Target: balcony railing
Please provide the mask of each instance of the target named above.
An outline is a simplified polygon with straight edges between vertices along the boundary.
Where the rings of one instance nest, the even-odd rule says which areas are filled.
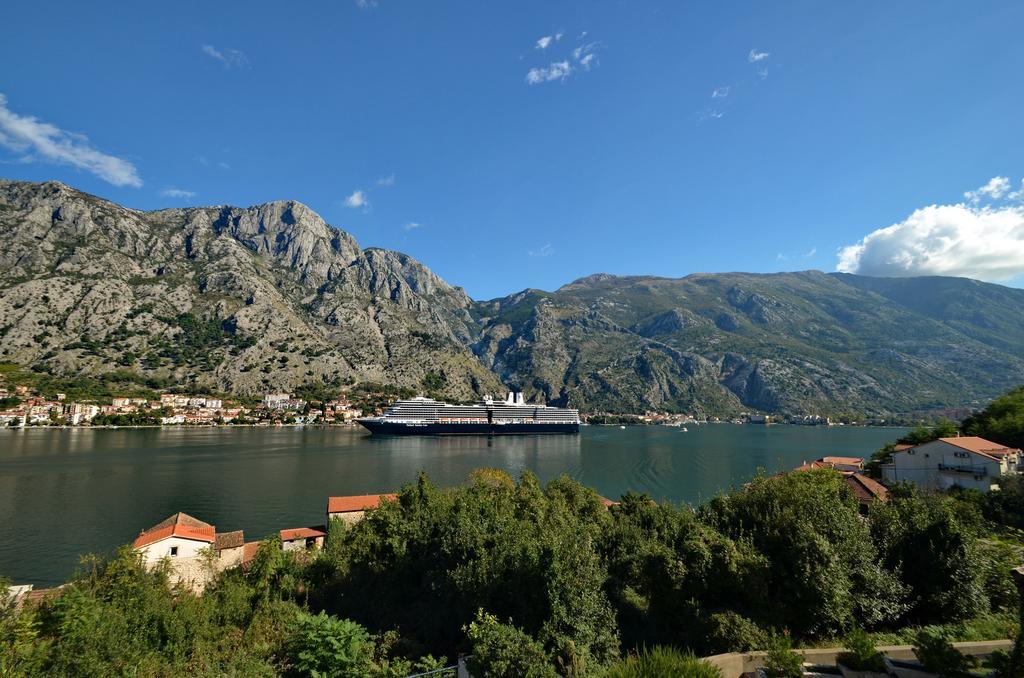
[[[969,475],[984,476],[988,475],[988,469],[985,467],[943,464],[939,464],[939,470],[947,472],[965,474]]]

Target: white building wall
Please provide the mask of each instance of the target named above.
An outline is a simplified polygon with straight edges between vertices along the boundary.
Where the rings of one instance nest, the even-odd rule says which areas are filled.
[[[1007,465],[942,441],[934,441],[914,448],[894,453],[891,467],[882,469],[887,482],[911,482],[924,490],[950,489],[955,486],[987,492],[997,485]]]
[[[207,542],[171,536],[149,545],[138,550],[143,554],[143,561],[148,565],[156,563],[163,558],[180,559],[195,558],[200,556],[200,552],[204,549],[212,548],[212,544]],[[171,556],[171,547],[177,547],[177,555]]]

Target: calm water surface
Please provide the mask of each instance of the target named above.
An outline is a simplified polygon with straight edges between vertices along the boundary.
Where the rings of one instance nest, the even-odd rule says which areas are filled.
[[[283,528],[322,524],[327,496],[393,491],[414,479],[421,468],[440,486],[458,485],[475,468],[485,466],[502,468],[515,475],[528,468],[545,481],[564,473],[614,499],[629,489],[648,493],[656,498],[696,503],[750,479],[760,467],[772,473],[827,454],[865,457],[900,434],[902,429],[721,425],[690,426],[687,433],[669,427],[585,427],[580,435],[555,436],[427,438],[379,438],[354,429],[84,429],[0,431],[0,574],[22,584],[55,585],[73,575],[80,553],[109,552],[176,511],[185,511],[226,531],[243,528],[249,541]]]

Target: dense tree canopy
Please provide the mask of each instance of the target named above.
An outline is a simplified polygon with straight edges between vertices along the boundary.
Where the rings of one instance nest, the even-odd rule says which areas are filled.
[[[966,434],[979,436],[1013,448],[1024,449],[1024,386],[1021,386],[994,400],[981,412],[966,419],[961,426]]]
[[[423,476],[354,526],[332,525],[329,549],[316,556],[283,552],[270,540],[247,570],[226,571],[200,596],[168,589],[166,571],[147,572],[129,549],[110,560],[89,560],[60,597],[19,613],[0,611],[0,671],[16,674],[104,675],[128,673],[151,675],[401,675],[472,653],[476,676],[628,675],[646,662],[692,662],[692,658],[671,650],[643,651],[659,645],[700,654],[765,647],[784,635],[797,642],[835,637],[855,627],[884,632],[912,624],[943,624],[972,618],[1016,603],[1006,564],[1018,556],[979,539],[980,516],[964,498],[897,492],[888,505],[875,505],[866,518],[838,473],[824,470],[762,478],[693,510],[630,493],[608,508],[593,491],[563,477],[544,486],[529,472],[516,482],[502,471],[483,470],[462,487],[441,490]]]

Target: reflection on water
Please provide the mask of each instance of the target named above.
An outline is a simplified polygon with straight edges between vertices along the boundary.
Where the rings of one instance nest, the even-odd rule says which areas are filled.
[[[435,483],[446,486],[462,483],[472,470],[483,466],[503,469],[515,476],[528,469],[546,481],[565,473],[613,499],[630,489],[673,501],[699,502],[752,477],[760,467],[771,473],[826,454],[865,456],[900,434],[898,430],[714,425],[691,427],[688,433],[665,427],[584,427],[580,435],[494,437],[372,437],[353,429],[90,429],[0,431],[0,573],[16,581],[48,586],[64,580],[74,571],[79,553],[108,551],[176,511],[186,511],[223,529],[244,529],[248,539],[260,538],[282,528],[323,523],[327,496],[394,491],[424,469]]]

